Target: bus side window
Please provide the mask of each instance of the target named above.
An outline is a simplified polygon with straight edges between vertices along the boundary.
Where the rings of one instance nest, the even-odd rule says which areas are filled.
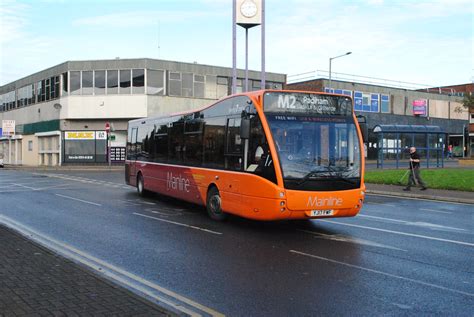
[[[131,132],[128,133],[129,138],[127,144],[127,159],[130,160],[135,160],[136,158],[136,146],[137,128],[131,128]]]
[[[270,152],[268,143],[266,139],[262,124],[258,116],[256,115],[251,118],[250,125],[251,123],[251,129],[249,143],[249,150],[248,165],[245,169],[249,172],[252,172],[258,175],[260,175],[275,183],[277,183],[273,159]]]

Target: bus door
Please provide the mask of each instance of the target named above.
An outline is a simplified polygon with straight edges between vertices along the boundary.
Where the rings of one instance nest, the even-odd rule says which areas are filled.
[[[236,117],[234,118],[228,118],[226,126],[226,140],[224,157],[225,169],[232,171],[242,171],[243,165],[243,157],[242,155],[245,141],[240,138],[240,133],[241,117]],[[225,190],[232,193],[233,199],[240,201],[240,187],[239,180],[237,177],[238,174],[229,174],[230,177],[228,177],[225,184]]]
[[[130,136],[131,150],[131,155],[129,155],[130,165],[130,172],[129,170],[131,180],[133,180],[132,183],[134,184],[136,180],[136,167],[137,147],[137,138],[138,128],[136,127],[132,128]]]

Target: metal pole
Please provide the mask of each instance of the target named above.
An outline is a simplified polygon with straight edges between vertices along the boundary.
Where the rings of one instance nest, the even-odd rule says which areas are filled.
[[[462,156],[464,159],[465,155],[465,124],[463,124],[462,135],[463,136],[462,141]]]
[[[245,31],[245,90],[246,92],[250,91],[248,89],[248,28],[246,28]]]
[[[265,73],[265,0],[262,0],[262,4],[261,11],[262,15],[261,34],[261,55],[262,62],[261,60],[262,65],[261,84],[261,89],[265,89],[266,74]]]
[[[329,87],[327,88],[331,88],[331,66],[332,58],[329,58]]]
[[[233,56],[233,60],[232,79],[232,94],[236,94],[236,82],[237,78],[236,63],[236,0],[233,0],[233,18],[232,22],[233,44],[233,53],[232,51]]]

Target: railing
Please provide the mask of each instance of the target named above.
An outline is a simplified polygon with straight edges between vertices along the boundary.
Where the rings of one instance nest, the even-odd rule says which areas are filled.
[[[331,72],[331,79],[334,80],[346,81],[359,83],[376,85],[402,89],[426,91],[426,92],[450,95],[461,96],[461,97],[465,94],[462,92],[457,92],[452,88],[435,87],[430,85],[393,80],[380,78],[365,76],[343,73]],[[323,78],[328,80],[329,76],[329,72],[325,70],[317,70],[313,71],[290,75],[287,76],[287,83],[289,84]]]

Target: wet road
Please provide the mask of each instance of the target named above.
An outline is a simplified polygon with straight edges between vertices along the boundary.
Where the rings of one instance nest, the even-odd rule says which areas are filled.
[[[223,314],[231,316],[398,315],[443,315],[472,316],[474,308],[474,207],[470,205],[375,196],[369,196],[360,215],[354,218],[323,220],[265,223],[233,218],[224,223],[216,223],[208,218],[203,208],[158,196],[145,199],[139,197],[134,189],[124,184],[122,172],[40,172],[0,170],[0,221],[17,224],[67,248],[77,250],[82,256],[123,277],[120,283],[140,285],[157,295],[162,302],[202,314]]]

